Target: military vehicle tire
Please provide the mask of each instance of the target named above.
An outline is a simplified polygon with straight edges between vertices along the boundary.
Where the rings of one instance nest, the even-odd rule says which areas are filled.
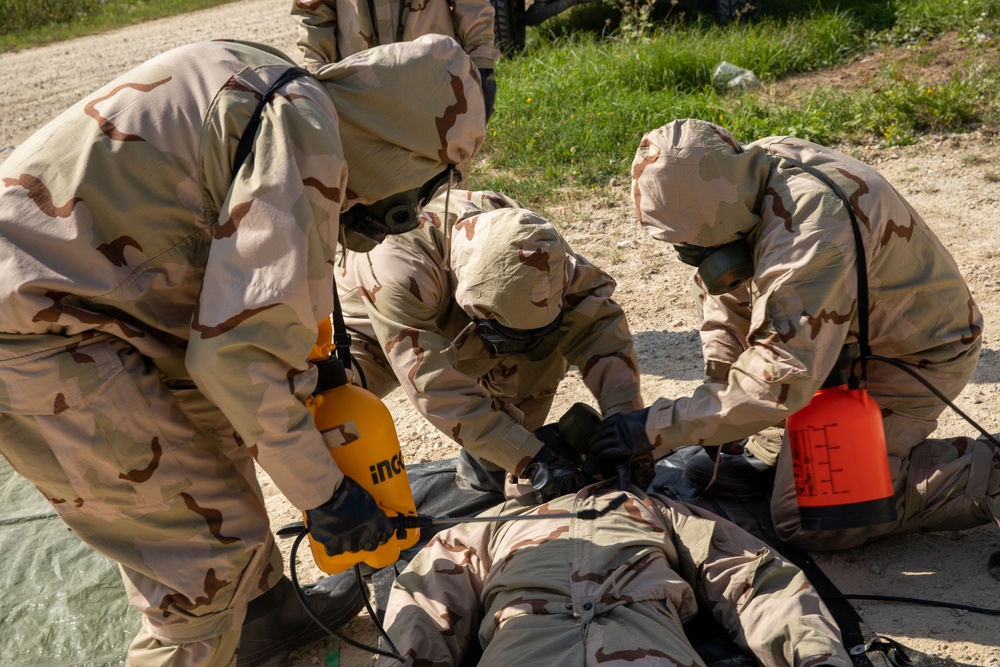
[[[491,0],[495,13],[495,46],[504,54],[517,52],[523,49],[525,44],[525,25],[524,20],[525,0]]]

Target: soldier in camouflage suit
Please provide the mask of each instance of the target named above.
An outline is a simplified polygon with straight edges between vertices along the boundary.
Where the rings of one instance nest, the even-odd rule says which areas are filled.
[[[489,0],[294,0],[291,13],[299,28],[298,44],[302,51],[307,69],[313,71],[327,63],[335,62],[373,46],[411,40],[426,34],[441,34],[455,38],[470,56],[480,72],[487,105],[487,121],[491,115],[496,91],[494,68],[500,54],[494,45],[494,8]],[[373,11],[378,20],[372,22]]]
[[[237,143],[265,90],[294,64],[290,58],[266,46],[218,40],[171,50],[131,70],[76,104],[29,138],[0,167],[0,451],[17,471],[36,485],[79,538],[120,564],[131,603],[144,614],[144,625],[129,650],[129,665],[232,665],[249,601],[272,591],[284,572],[256,479],[255,459],[294,506],[307,511],[315,537],[328,546],[372,547],[392,534],[384,513],[337,468],[303,401],[316,385],[316,368],[307,362],[321,322],[333,309],[333,267],[341,212],[423,184],[449,165],[471,158],[484,139],[485,121],[482,97],[472,63],[453,39],[432,36],[367,52],[286,84],[263,110],[250,157],[233,171]]]
[[[685,634],[683,624],[693,618],[700,606],[708,609],[737,645],[767,667],[848,667],[853,664],[844,648],[836,622],[801,570],[746,531],[718,516],[658,494],[645,495],[635,487],[627,495],[599,483],[539,506],[522,497],[485,512],[480,516],[545,515],[546,519],[461,524],[435,535],[397,578],[389,596],[385,626],[405,665],[458,665],[477,639],[484,650],[480,666],[689,665],[705,665]],[[583,510],[602,511],[620,494],[625,504],[591,521],[567,515]],[[380,658],[378,667],[401,664],[392,658]]]
[[[645,135],[633,162],[633,193],[639,222],[655,239],[709,249],[742,239],[752,256],[752,277],[728,294],[703,294],[702,342],[707,379],[689,398],[660,398],[647,409],[601,425],[593,442],[596,467],[606,466],[630,447],[653,447],[658,458],[686,445],[719,445],[745,438],[780,422],[807,404],[831,372],[845,343],[858,342],[858,278],[854,235],[846,205],[827,184],[791,161],[813,166],[833,180],[847,197],[861,226],[867,270],[871,353],[901,362],[951,400],[958,396],[972,375],[980,354],[983,319],[954,260],[924,221],[883,177],[870,167],[836,151],[790,137],[770,137],[742,146],[727,130],[702,120],[678,120]],[[822,550],[855,546],[879,536],[923,530],[953,530],[996,521],[1000,513],[1000,450],[985,438],[927,439],[946,405],[914,377],[889,363],[873,361],[867,363],[867,390],[881,408],[897,509],[895,522],[841,531],[804,531],[800,524],[787,441],[782,443],[772,497],[772,515],[781,537],[795,545]],[[774,458],[776,451],[754,450],[753,439],[747,445],[759,459]]]
[[[439,197],[424,208],[419,229],[391,238],[367,254],[346,253],[345,269],[337,280],[352,341],[371,390],[380,396],[400,385],[420,413],[468,452],[515,475],[525,475],[529,465],[550,452],[533,432],[543,426],[557,389],[571,365],[577,366],[605,416],[642,407],[639,376],[632,340],[622,308],[612,299],[615,284],[611,277],[574,252],[551,224],[498,193],[452,191],[449,199]],[[522,352],[497,350],[478,333],[482,321],[494,322],[509,331],[538,333],[537,346]],[[541,487],[546,469],[540,466],[530,470]]]

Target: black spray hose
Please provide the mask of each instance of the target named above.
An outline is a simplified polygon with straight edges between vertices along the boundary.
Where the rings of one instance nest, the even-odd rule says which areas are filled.
[[[876,355],[870,354],[857,358],[852,364],[852,376],[855,363],[860,363],[864,364],[865,360],[872,360],[887,363],[905,372],[917,380],[962,418],[975,428],[987,439],[996,446],[1000,447],[1000,441],[988,432],[960,409],[951,401],[908,365],[897,360]]]
[[[350,638],[326,625],[311,609],[299,583],[296,571],[296,556],[299,545],[308,534],[308,531],[302,523],[301,528],[295,539],[291,548],[289,568],[292,582],[298,598],[301,604],[311,619],[321,628],[329,634],[356,648],[395,659],[401,662],[405,661],[389,638],[384,628],[379,621],[369,601],[369,595],[358,565],[354,565],[354,572],[367,610],[381,636],[385,641],[392,651],[384,651],[378,648],[365,645]],[[285,526],[279,533],[288,531],[291,526]]]

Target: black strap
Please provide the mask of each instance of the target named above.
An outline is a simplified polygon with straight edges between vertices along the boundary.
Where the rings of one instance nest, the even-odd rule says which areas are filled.
[[[333,334],[333,341],[336,353],[346,369],[352,368],[352,356],[350,351],[351,341],[351,337],[347,329],[335,281],[333,287],[334,308],[332,316]]]
[[[231,173],[234,178],[238,170],[244,163],[251,153],[264,108],[273,98],[279,89],[292,80],[305,76],[309,76],[309,71],[296,67],[291,67],[272,83],[262,96],[250,119],[248,124],[240,138],[237,148]]]
[[[372,28],[372,41],[373,39],[372,47],[379,46],[380,44],[380,38],[378,29],[377,16],[373,0],[368,0],[367,4]]]
[[[861,376],[862,381],[867,380],[866,367],[867,360],[871,355],[871,349],[869,343],[869,329],[868,325],[869,307],[868,299],[869,295],[866,258],[860,224],[848,197],[835,181],[827,174],[812,166],[795,159],[781,155],[776,156],[784,160],[814,176],[829,187],[842,200],[848,213],[852,226],[854,237],[857,260],[858,285],[857,290],[859,329],[860,356],[862,369]]]
[[[840,628],[843,643],[851,657],[855,667],[909,667],[911,663],[910,649],[873,631],[864,621],[853,606],[807,551],[790,545],[779,538],[770,515],[770,503],[767,498],[739,501],[699,495],[695,503],[731,520],[758,537],[762,537],[776,547],[779,553],[800,568],[823,600]]]
[[[404,12],[409,0],[400,0],[397,23],[396,42],[403,42],[403,35],[405,26],[404,21]]]

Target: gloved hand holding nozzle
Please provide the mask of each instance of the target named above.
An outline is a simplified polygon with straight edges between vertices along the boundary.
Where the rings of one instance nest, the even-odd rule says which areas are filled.
[[[389,540],[395,531],[385,512],[378,506],[373,496],[359,484],[346,476],[326,503],[305,512],[307,527],[312,538],[323,545],[328,556],[335,556],[346,552],[372,551]]]

